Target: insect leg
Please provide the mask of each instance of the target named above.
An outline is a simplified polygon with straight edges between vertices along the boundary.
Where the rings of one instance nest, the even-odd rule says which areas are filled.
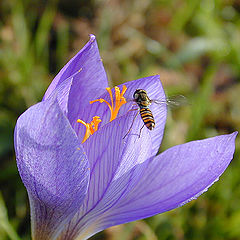
[[[131,109],[127,111],[127,112],[139,110],[139,108],[134,108],[136,109]]]
[[[137,109],[138,110],[134,118],[130,127],[128,131],[123,138],[124,140],[127,135],[128,135],[132,128],[135,120],[140,111],[141,110]],[[130,111],[130,110],[129,109],[129,111]]]
[[[140,138],[142,129],[144,128],[144,123],[140,130],[139,134],[139,138]]]

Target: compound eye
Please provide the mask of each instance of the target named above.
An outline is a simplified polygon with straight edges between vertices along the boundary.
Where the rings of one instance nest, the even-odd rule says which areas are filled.
[[[134,93],[133,97],[135,98],[133,99],[137,99],[139,96],[139,94],[138,93]]]

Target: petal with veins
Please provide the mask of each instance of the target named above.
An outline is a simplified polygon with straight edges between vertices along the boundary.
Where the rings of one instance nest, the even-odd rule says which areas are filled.
[[[54,237],[66,222],[70,220],[81,204],[86,194],[89,180],[89,166],[87,158],[77,137],[56,101],[44,101],[33,106],[20,116],[17,122],[15,130],[15,147],[18,169],[23,182],[28,192],[31,207],[32,233],[34,239],[53,239]]]

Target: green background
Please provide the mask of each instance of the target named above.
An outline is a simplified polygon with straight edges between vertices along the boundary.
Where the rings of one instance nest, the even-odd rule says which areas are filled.
[[[187,0],[115,0],[111,1],[95,0],[87,0],[83,1],[71,0],[46,1],[42,0],[0,0],[0,7],[0,205],[0,240],[30,239],[30,223],[28,197],[17,171],[13,147],[13,132],[17,117],[29,107],[41,100],[42,96],[55,75],[73,55],[79,51],[88,40],[88,34],[92,33],[96,35],[100,51],[109,79],[111,86],[149,75],[160,74],[163,85],[169,97],[180,94],[186,96],[188,104],[175,109],[169,109],[165,135],[161,148],[161,152],[169,147],[189,141],[232,132],[240,129],[240,0]],[[143,220],[114,227],[96,235],[90,239],[121,240],[154,240],[191,239],[229,240],[240,239],[240,161],[239,157],[240,136],[236,142],[236,151],[233,161],[218,182],[199,198],[178,209]]]

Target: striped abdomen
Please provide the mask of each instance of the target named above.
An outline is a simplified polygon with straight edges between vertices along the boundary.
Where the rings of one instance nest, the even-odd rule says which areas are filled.
[[[155,126],[155,122],[153,116],[153,115],[150,109],[145,107],[140,107],[140,114],[145,126],[150,130],[152,130]]]

